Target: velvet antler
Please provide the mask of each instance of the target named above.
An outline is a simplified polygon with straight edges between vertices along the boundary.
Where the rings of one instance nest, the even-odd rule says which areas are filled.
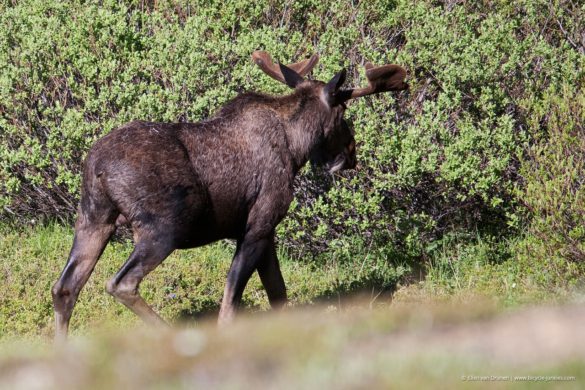
[[[283,75],[282,68],[279,64],[274,64],[269,54],[264,51],[254,51],[252,55],[253,61],[268,75],[276,80],[286,84],[289,84]],[[304,77],[310,72],[317,63],[319,59],[318,54],[313,54],[311,57],[302,61],[288,65],[286,67],[296,72],[299,76]]]
[[[345,89],[334,90],[330,99],[333,104],[339,104],[351,99],[378,93],[390,91],[395,91],[407,89],[408,85],[404,81],[406,74],[406,70],[399,65],[391,64],[375,67],[369,61],[365,65],[368,87]]]
[[[366,77],[368,80],[369,85],[366,87],[340,91],[346,100],[360,97],[372,94],[390,91],[395,91],[407,89],[408,85],[404,81],[406,74],[406,70],[400,66],[392,64],[375,67],[369,62],[365,63],[366,73]]]

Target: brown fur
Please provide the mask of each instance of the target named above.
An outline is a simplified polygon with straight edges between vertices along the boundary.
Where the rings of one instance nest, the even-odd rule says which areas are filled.
[[[293,181],[300,168],[311,158],[314,163],[328,165],[335,170],[355,167],[354,135],[343,118],[345,104],[327,104],[325,83],[318,81],[302,81],[290,95],[276,97],[253,93],[242,94],[227,104],[210,120],[198,123],[159,123],[135,121],[115,130],[96,142],[87,156],[83,171],[83,184],[74,241],[68,262],[60,278],[52,289],[58,337],[66,337],[69,320],[78,295],[114,230],[116,225],[129,224],[134,233],[135,249],[121,269],[107,284],[107,291],[146,321],[153,323],[165,322],[143,301],[137,291],[142,279],[176,249],[196,247],[224,238],[236,239],[237,249],[228,276],[220,313],[220,322],[228,322],[233,316],[249,277],[257,270],[266,289],[271,305],[279,307],[286,301],[286,291],[277,261],[274,243],[274,230],[285,215],[293,196]]]

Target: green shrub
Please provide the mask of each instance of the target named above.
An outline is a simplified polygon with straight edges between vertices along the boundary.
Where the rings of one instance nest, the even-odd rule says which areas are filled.
[[[567,0],[552,4],[543,0],[492,3],[385,0],[358,2],[304,0],[280,3],[269,0],[220,2],[215,1],[142,2],[34,0],[0,4],[0,219],[24,222],[47,217],[70,221],[78,201],[80,164],[92,142],[115,127],[134,118],[157,121],[194,121],[206,118],[229,99],[245,89],[283,94],[285,88],[270,80],[248,59],[253,49],[268,49],[279,61],[288,62],[317,51],[323,60],[313,73],[317,79],[328,79],[343,66],[349,67],[349,84],[364,84],[362,65],[368,59],[377,64],[395,62],[408,68],[411,91],[362,99],[351,104],[347,115],[355,126],[361,170],[330,177],[307,169],[297,182],[297,199],[279,230],[279,238],[297,253],[315,253],[349,244],[394,252],[400,257],[423,257],[432,242],[446,233],[459,231],[504,232],[517,225],[519,204],[514,192],[518,179],[518,158],[541,130],[526,120],[546,96],[544,91],[564,83],[574,89],[583,76],[584,63],[580,48],[580,8]]]
[[[542,131],[525,120],[544,97],[542,92],[547,86],[558,87],[562,81],[575,88],[584,77],[584,57],[553,29],[539,36],[543,23],[548,23],[538,11],[549,6],[543,2],[523,2],[492,7],[478,4],[437,6],[430,2],[414,2],[397,2],[393,11],[368,24],[368,39],[382,41],[399,49],[391,59],[409,68],[412,88],[409,95],[378,97],[353,103],[349,111],[357,132],[359,158],[362,168],[359,172],[337,176],[332,183],[317,177],[321,186],[302,185],[290,216],[281,230],[303,243],[325,247],[332,244],[331,239],[352,235],[368,243],[396,246],[404,255],[417,257],[429,255],[428,247],[445,233],[470,232],[497,236],[517,232],[523,205],[517,199],[515,189],[521,179],[518,173],[520,156],[524,155],[526,146]],[[574,36],[578,36],[577,11],[564,3],[559,5],[554,17]],[[376,52],[367,50],[363,54],[376,59]]]
[[[520,259],[525,262],[543,263],[542,282],[549,284],[574,279],[578,267],[582,269],[585,262],[585,94],[583,90],[575,91],[567,86],[557,91],[551,89],[539,110],[530,118],[534,125],[539,125],[544,130],[542,138],[531,147],[529,155],[523,164],[521,172],[525,182],[519,193],[519,197],[530,212],[531,221],[527,236],[519,250]]]

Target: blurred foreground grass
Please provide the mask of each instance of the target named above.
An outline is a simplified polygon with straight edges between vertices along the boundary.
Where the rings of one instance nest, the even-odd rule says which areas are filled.
[[[69,345],[53,348],[49,342],[4,342],[0,356],[0,388],[20,389],[189,388],[239,389],[244,388],[302,389],[309,388],[465,388],[469,386],[484,388],[582,388],[585,375],[585,306],[543,307],[517,310],[502,314],[494,304],[479,301],[468,305],[399,305],[369,309],[369,302],[355,302],[353,306],[337,311],[318,306],[275,314],[259,313],[240,317],[233,326],[218,330],[213,321],[204,321],[197,326],[157,330],[138,327],[122,331],[102,330],[90,336],[74,336]]]

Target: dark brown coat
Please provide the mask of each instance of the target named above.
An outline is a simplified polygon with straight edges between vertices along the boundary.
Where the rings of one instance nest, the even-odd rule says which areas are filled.
[[[56,316],[57,335],[65,337],[75,300],[118,224],[129,224],[134,234],[135,248],[129,259],[107,285],[107,291],[148,322],[163,323],[162,319],[145,303],[137,291],[142,279],[176,249],[197,247],[224,238],[237,240],[237,248],[228,277],[220,313],[220,322],[227,322],[232,319],[249,277],[257,270],[273,306],[281,306],[286,300],[286,289],[279,269],[274,243],[274,230],[285,215],[293,196],[293,181],[299,170],[309,159],[326,166],[332,171],[356,167],[355,144],[352,133],[344,119],[345,101],[352,97],[352,91],[340,90],[345,75],[342,71],[328,83],[304,80],[302,76],[308,70],[295,63],[297,71],[281,65],[279,73],[265,56],[259,65],[269,74],[295,88],[292,94],[279,97],[250,93],[241,94],[227,104],[210,120],[198,123],[160,123],[133,121],[101,138],[91,149],[84,164],[82,192],[74,241],[67,265],[52,291]]]

